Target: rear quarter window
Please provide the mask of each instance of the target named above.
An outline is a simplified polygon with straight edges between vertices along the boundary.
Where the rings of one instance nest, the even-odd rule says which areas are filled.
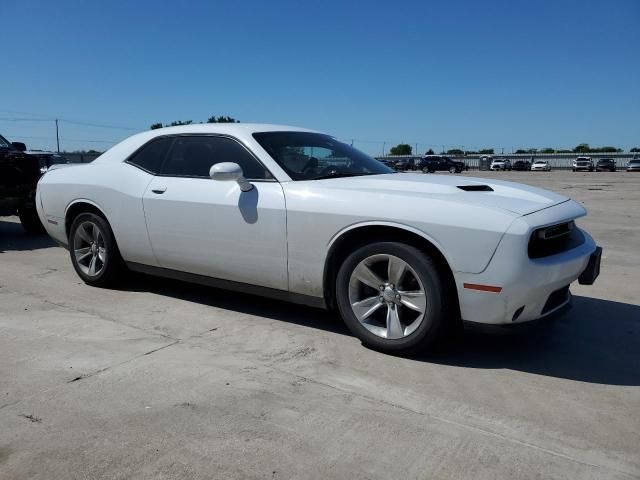
[[[152,174],[158,174],[165,158],[173,142],[174,138],[170,137],[161,137],[151,141],[143,146],[128,159],[125,162],[138,167]]]

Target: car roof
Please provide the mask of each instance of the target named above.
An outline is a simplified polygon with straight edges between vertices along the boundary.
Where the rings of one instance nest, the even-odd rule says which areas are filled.
[[[141,132],[131,136],[114,146],[95,160],[93,162],[102,163],[114,161],[122,161],[123,155],[127,155],[154,138],[167,135],[194,134],[214,134],[229,135],[237,138],[241,140],[247,140],[253,133],[266,132],[297,132],[324,133],[309,129],[286,125],[251,123],[206,123],[202,124],[193,124],[169,127],[165,127]]]
[[[59,153],[50,151],[34,150],[26,150],[24,153],[32,155],[58,155],[62,156]]]
[[[139,135],[154,133],[158,135],[169,134],[192,133],[221,133],[232,134],[265,132],[296,131],[318,133],[322,133],[317,131],[309,129],[287,125],[270,124],[262,123],[206,123],[202,124],[193,124],[159,128],[154,130],[143,132]]]

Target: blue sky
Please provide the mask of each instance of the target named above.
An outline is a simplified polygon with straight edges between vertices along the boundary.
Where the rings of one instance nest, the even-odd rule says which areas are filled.
[[[103,149],[150,124],[180,119],[205,120],[211,115],[230,115],[243,121],[292,124],[327,131],[373,154],[398,142],[418,143],[418,149],[453,147],[475,148],[572,147],[581,142],[627,148],[640,145],[640,0],[578,1],[335,1],[145,1],[128,2],[3,0],[0,36],[4,60],[0,82],[0,133],[14,140],[23,139],[31,148],[54,148],[55,128],[49,119],[59,117],[62,149]],[[74,124],[68,120],[130,129],[103,128]]]

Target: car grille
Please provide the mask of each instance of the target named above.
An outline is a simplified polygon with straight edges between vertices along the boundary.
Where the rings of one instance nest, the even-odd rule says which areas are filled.
[[[580,230],[576,227],[574,222],[572,221],[537,229],[531,235],[528,247],[528,254],[530,258],[541,258],[557,254],[574,248],[584,243],[584,236]]]

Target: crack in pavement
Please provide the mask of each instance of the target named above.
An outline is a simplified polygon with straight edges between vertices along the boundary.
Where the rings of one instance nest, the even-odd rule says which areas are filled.
[[[416,410],[410,407],[373,396],[314,379],[306,376],[293,373],[271,365],[265,365],[254,361],[245,357],[246,361],[260,367],[271,368],[279,373],[293,377],[300,381],[312,383],[316,385],[332,389],[341,393],[367,400],[374,403],[378,403],[398,409],[408,413],[414,414],[430,418],[434,420],[498,439],[528,448],[588,467],[614,472],[625,476],[631,479],[640,479],[640,475],[608,466],[588,462],[567,454],[509,436],[475,425],[454,420],[428,412]],[[190,345],[188,346],[203,348],[213,352],[214,350],[202,345]]]

